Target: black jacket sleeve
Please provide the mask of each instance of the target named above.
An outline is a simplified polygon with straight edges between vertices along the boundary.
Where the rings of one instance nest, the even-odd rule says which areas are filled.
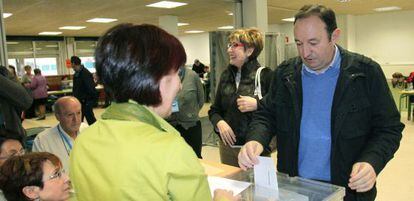
[[[208,112],[209,118],[214,128],[216,128],[217,124],[220,120],[223,120],[224,110],[224,109],[221,104],[222,102],[222,96],[221,91],[223,83],[224,81],[225,83],[224,76],[225,73],[223,72],[220,78],[220,82],[219,82],[214,101],[211,106],[209,111]]]
[[[276,107],[275,103],[276,89],[278,84],[277,81],[277,69],[276,71],[267,73],[269,75],[263,74],[268,77],[262,80],[269,82],[268,87],[268,92],[258,103],[258,108],[256,112],[254,112],[252,120],[250,124],[249,123],[249,128],[246,141],[257,141],[263,145],[263,147],[267,147],[272,137],[275,130],[276,114]],[[262,87],[262,91],[264,90]]]
[[[24,110],[28,109],[31,106],[33,99],[24,87],[18,83],[15,82],[7,77],[0,75],[0,97],[5,101],[6,101],[17,109]]]
[[[386,81],[386,79],[379,65],[371,60],[372,67],[367,69],[369,77],[368,84],[368,89],[371,105],[371,125],[370,140],[368,140],[365,147],[360,154],[358,161],[363,162],[367,162],[371,164],[378,175],[385,166],[389,160],[391,160],[399,147],[402,136],[402,131],[405,125],[400,122],[400,116]]]
[[[260,76],[261,78],[261,87],[262,95],[265,96],[269,91],[272,77],[273,73],[273,72],[269,67],[268,69],[267,67],[263,69]]]
[[[95,88],[96,85],[93,79],[93,75],[88,71],[87,72],[85,68],[84,70],[85,70],[83,74],[82,72],[82,79],[83,85],[85,88],[85,89],[89,95],[89,97],[94,98],[92,99],[96,98],[97,94],[97,92]]]

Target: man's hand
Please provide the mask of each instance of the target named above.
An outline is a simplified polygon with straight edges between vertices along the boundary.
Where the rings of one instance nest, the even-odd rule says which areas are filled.
[[[368,191],[372,189],[376,181],[376,174],[374,169],[369,163],[365,162],[358,162],[353,165],[352,171],[350,177],[348,186],[353,190],[355,190],[358,192],[364,192]]]
[[[248,96],[241,96],[240,94],[240,96],[237,100],[238,109],[242,112],[249,112],[257,110],[257,100],[255,98]]]
[[[241,196],[240,195],[234,196],[232,191],[230,191],[222,189],[216,189],[214,192],[214,194],[213,201],[237,201],[241,200]]]
[[[246,170],[249,168],[251,168],[259,162],[257,158],[263,151],[263,147],[259,142],[255,141],[250,141],[246,143],[241,149],[238,156],[238,163],[241,169]]]
[[[219,131],[220,135],[221,138],[225,146],[226,145],[234,145],[234,144],[236,141],[236,137],[232,129],[224,120],[220,120],[216,125]]]

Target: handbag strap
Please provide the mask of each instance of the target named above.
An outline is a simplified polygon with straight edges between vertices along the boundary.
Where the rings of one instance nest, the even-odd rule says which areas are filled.
[[[257,95],[259,99],[259,100],[263,98],[261,88],[261,81],[260,76],[261,78],[261,71],[266,67],[259,67],[256,72],[255,79],[255,89],[254,93],[255,97]]]

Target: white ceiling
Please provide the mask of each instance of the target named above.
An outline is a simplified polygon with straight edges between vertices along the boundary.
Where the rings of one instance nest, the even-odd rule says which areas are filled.
[[[145,5],[159,1],[157,0],[3,0],[3,12],[14,14],[10,17],[5,19],[5,27],[7,35],[38,35],[39,32],[48,31],[62,31],[64,36],[99,36],[111,27],[118,23],[143,23],[158,24],[158,20],[159,16],[168,15],[174,15],[178,17],[179,22],[183,22],[190,23],[190,25],[179,27],[180,35],[189,30],[196,30],[211,31],[216,30],[220,26],[233,25],[233,17],[227,14],[233,11],[234,0],[176,0],[176,1],[188,3],[188,5],[172,9],[163,9],[146,7]],[[374,13],[373,9],[378,7],[393,6],[398,6],[405,10],[414,10],[414,0],[352,0],[346,3],[341,3],[337,0],[267,0],[268,4],[268,24],[274,24],[285,23],[280,19],[291,17],[295,14],[297,10],[305,4],[314,3],[322,4],[334,9],[337,14],[343,14],[360,15]],[[87,23],[86,20],[97,17],[115,18],[119,21],[106,24]],[[62,26],[85,26],[88,28],[73,31],[69,30],[58,30]]]

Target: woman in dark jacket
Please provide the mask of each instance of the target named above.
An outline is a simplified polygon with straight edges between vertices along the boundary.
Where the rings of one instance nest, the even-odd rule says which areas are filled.
[[[258,102],[260,96],[264,96],[268,91],[270,85],[271,75],[271,70],[265,67],[258,75],[260,85],[255,84],[257,71],[261,66],[257,60],[257,58],[263,48],[263,38],[261,33],[256,29],[240,29],[233,32],[229,37],[229,42],[227,51],[230,59],[228,68],[222,74],[218,86],[214,102],[211,106],[209,113],[209,117],[216,131],[220,136],[220,157],[222,163],[234,166],[238,166],[237,158],[240,148],[245,142],[245,135],[252,117],[252,112],[256,111]]]

